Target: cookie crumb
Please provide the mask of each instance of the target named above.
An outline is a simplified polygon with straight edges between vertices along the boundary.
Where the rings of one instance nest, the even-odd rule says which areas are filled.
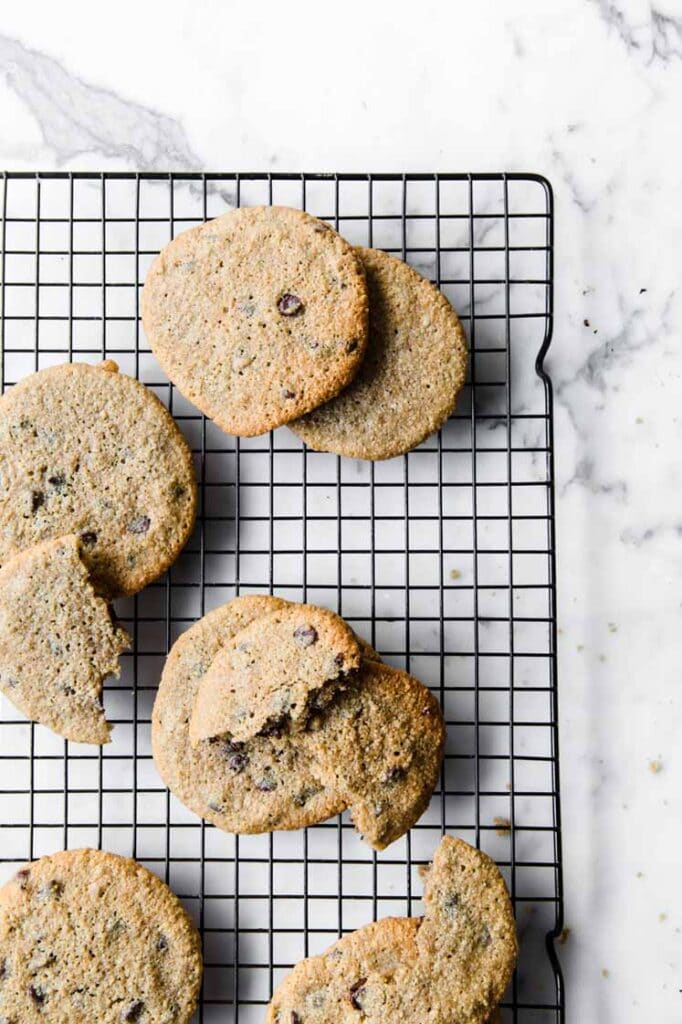
[[[649,769],[651,773],[656,774],[660,773],[663,768],[663,764],[661,760],[656,759],[649,761]]]
[[[557,940],[560,945],[564,945],[568,939],[571,933],[571,929],[568,927],[563,927],[559,935]]]
[[[498,816],[493,817],[493,823],[496,827],[496,831],[497,835],[503,837],[510,834],[511,828],[511,824],[509,818]]]
[[[452,580],[456,580],[461,578],[461,573],[458,569],[454,568],[450,570],[450,577]]]
[[[618,628],[616,624],[612,622],[608,622],[608,629],[609,633],[613,634],[617,632]]]
[[[658,921],[662,923],[666,921],[668,916],[666,912],[660,912],[658,916]]]
[[[608,969],[604,968],[602,968],[601,972],[601,976],[605,979],[609,977],[610,973]]]

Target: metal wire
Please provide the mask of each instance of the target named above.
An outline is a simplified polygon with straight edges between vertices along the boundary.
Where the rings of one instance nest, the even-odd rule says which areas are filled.
[[[382,915],[419,912],[415,866],[429,860],[443,831],[459,834],[493,855],[508,879],[521,936],[520,966],[503,1008],[503,1020],[528,1023],[564,1021],[563,984],[554,945],[563,925],[557,720],[552,388],[542,364],[552,335],[553,213],[550,184],[536,175],[95,174],[5,173],[3,180],[0,273],[3,390],[37,368],[65,361],[114,358],[164,399],[194,448],[202,512],[190,545],[168,575],[116,609],[135,641],[119,680],[106,686],[107,717],[116,724],[111,745],[101,749],[70,744],[29,723],[4,700],[0,711],[0,880],[22,862],[66,846],[95,845],[136,857],[164,878],[182,898],[202,930],[206,968],[200,1022],[260,1022],[272,988],[299,958],[321,951],[338,936]],[[300,206],[328,220],[354,243],[374,245],[406,259],[437,283],[460,311],[471,345],[470,385],[442,433],[402,459],[372,465],[307,451],[285,428],[263,438],[231,439],[197,413],[165,379],[149,350],[139,322],[139,291],[151,258],[170,237],[233,206],[258,202]],[[175,637],[203,613],[239,592],[266,591],[335,608],[392,663],[407,667],[438,693],[448,722],[448,742],[441,783],[430,808],[409,835],[378,855],[361,843],[346,816],[299,832],[235,838],[204,824],[167,793],[154,769],[149,738],[151,708],[164,658]]]

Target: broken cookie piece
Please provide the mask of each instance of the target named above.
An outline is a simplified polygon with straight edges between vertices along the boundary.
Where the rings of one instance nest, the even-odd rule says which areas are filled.
[[[33,721],[41,723],[65,738],[78,742],[101,744],[109,742],[110,725],[106,721],[101,700],[102,683],[106,676],[120,674],[118,658],[131,642],[125,631],[113,623],[108,603],[96,594],[81,556],[82,540],[73,534],[38,544],[15,556],[0,569],[0,689],[17,708]]]
[[[423,918],[387,918],[350,933],[321,955],[301,961],[275,992],[268,1009],[266,1024],[289,1024],[298,1020],[310,1024],[334,1024],[353,1020],[383,1022],[447,1021],[451,1024],[482,1024],[493,1016],[514,970],[518,948],[512,906],[503,878],[492,859],[460,840],[445,836],[436,851],[432,865],[425,873],[424,903],[427,911]]]
[[[189,733],[193,745],[214,737],[227,736],[234,741],[243,742],[260,735],[274,734],[285,728],[294,731],[306,726],[311,716],[328,705],[341,685],[360,667],[361,654],[357,639],[343,619],[328,610],[305,604],[289,604],[255,620],[229,640],[212,662],[199,688],[191,717]]]
[[[425,811],[437,782],[442,761],[445,738],[445,726],[438,702],[423,684],[405,672],[378,662],[367,661],[345,691],[336,695],[309,741],[317,772],[324,785],[338,793],[349,807],[355,827],[374,848],[383,849],[407,831]]]

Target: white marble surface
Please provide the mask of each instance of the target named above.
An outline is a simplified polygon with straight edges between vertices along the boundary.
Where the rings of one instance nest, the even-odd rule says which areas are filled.
[[[556,189],[556,336],[548,364],[556,385],[561,723],[567,941],[562,950],[572,1022],[682,1021],[682,911],[678,870],[682,843],[681,697],[682,511],[681,447],[682,291],[679,287],[682,220],[682,3],[678,0],[517,0],[459,3],[348,0],[342,5],[308,2],[119,1],[104,10],[85,2],[4,4],[0,44],[0,165],[10,169],[532,170],[547,174]]]

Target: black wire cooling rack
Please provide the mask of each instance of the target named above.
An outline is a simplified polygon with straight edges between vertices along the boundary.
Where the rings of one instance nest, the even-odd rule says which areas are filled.
[[[117,608],[134,641],[120,678],[106,685],[107,716],[116,724],[111,744],[102,749],[65,742],[3,703],[0,715],[0,881],[22,862],[65,847],[94,845],[135,857],[166,880],[184,901],[202,931],[206,969],[199,1020],[208,1024],[261,1023],[272,988],[296,961],[379,916],[419,913],[418,864],[429,860],[444,830],[461,836],[494,856],[509,882],[521,939],[520,965],[503,1007],[503,1020],[533,1024],[564,1021],[563,983],[554,948],[563,916],[557,729],[552,387],[542,365],[552,332],[553,215],[551,185],[531,174],[358,175],[258,174],[6,173],[3,182],[0,273],[3,389],[38,368],[70,360],[113,358],[165,400],[194,448],[202,512],[192,541],[167,576]],[[152,257],[175,233],[235,206],[260,203],[300,206],[332,223],[351,242],[386,249],[411,263],[440,286],[461,314],[471,346],[470,384],[446,428],[406,456],[376,465],[308,451],[286,428],[253,440],[229,438],[192,408],[167,381],[150,352],[138,318],[141,285]],[[203,823],[168,794],[157,775],[150,753],[151,707],[167,649],[198,616],[240,592],[267,591],[337,609],[391,663],[409,668],[439,695],[449,725],[442,781],[429,809],[410,834],[377,855],[359,840],[346,816],[299,832],[235,838]]]

